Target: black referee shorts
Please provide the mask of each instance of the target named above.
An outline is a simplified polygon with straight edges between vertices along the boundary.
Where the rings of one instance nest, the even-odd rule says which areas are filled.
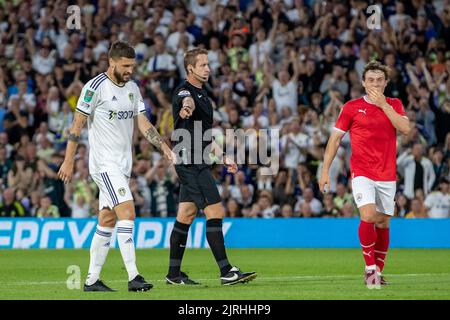
[[[209,165],[198,165],[193,164],[189,165],[175,165],[176,171],[181,183],[179,199],[179,202],[194,202],[198,209],[203,209],[209,205],[215,204],[221,202],[221,198],[218,191],[215,181],[211,173]]]

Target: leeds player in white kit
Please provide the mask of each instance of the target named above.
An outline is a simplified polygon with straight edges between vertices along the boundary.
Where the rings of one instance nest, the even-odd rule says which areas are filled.
[[[92,79],[84,86],[78,101],[73,123],[69,135],[65,158],[59,172],[59,177],[66,183],[72,179],[74,158],[82,128],[88,122],[89,142],[90,147],[89,156],[89,168],[90,174],[99,188],[99,215],[97,228],[91,244],[89,272],[83,291],[113,291],[100,280],[100,272],[105,261],[110,245],[111,236],[117,220],[117,238],[122,256],[128,273],[128,291],[146,291],[152,288],[151,284],[146,282],[137,270],[133,234],[135,214],[133,197],[128,184],[132,167],[132,137],[135,117],[137,117],[138,127],[145,137],[155,146],[161,150],[166,158],[172,162],[173,158],[171,150],[162,140],[157,131],[148,120],[145,115],[145,107],[138,87],[133,81],[129,81],[135,64],[135,54],[134,49],[124,42],[115,42],[109,52],[109,67],[107,71]]]

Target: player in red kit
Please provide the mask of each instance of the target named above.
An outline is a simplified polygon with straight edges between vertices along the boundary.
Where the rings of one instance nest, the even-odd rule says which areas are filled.
[[[396,131],[406,135],[410,131],[409,122],[400,99],[385,97],[383,93],[388,82],[388,68],[376,61],[372,61],[365,66],[362,77],[362,84],[366,92],[364,97],[352,100],[343,105],[326,148],[322,172],[319,185],[321,191],[326,192],[330,184],[329,169],[338,149],[341,139],[345,133],[349,131],[352,153],[350,160],[353,196],[360,212],[359,237],[365,263],[365,283],[369,289],[378,288],[387,283],[382,274],[383,267],[389,244],[389,228],[390,218],[394,213],[394,200],[396,189]]]

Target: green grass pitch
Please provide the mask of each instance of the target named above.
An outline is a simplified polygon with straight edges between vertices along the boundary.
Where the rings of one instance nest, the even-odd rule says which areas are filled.
[[[201,286],[174,286],[165,284],[164,277],[167,271],[168,250],[164,249],[137,250],[137,264],[142,275],[155,285],[151,291],[142,293],[128,293],[127,288],[127,275],[118,249],[110,250],[101,278],[110,286],[119,291],[114,293],[86,293],[76,289],[68,290],[66,282],[69,276],[66,269],[71,265],[79,265],[81,272],[81,288],[87,272],[89,260],[89,250],[0,250],[0,299],[161,299],[170,300],[203,299],[226,300],[277,299],[288,300],[311,299],[450,299],[450,250],[440,249],[393,249],[389,251],[384,274],[392,284],[379,290],[368,290],[363,284],[363,259],[360,249],[228,249],[229,260],[245,271],[258,271],[258,277],[250,283],[224,287],[220,286],[217,266],[209,249],[187,249],[182,269],[194,279],[202,282]]]

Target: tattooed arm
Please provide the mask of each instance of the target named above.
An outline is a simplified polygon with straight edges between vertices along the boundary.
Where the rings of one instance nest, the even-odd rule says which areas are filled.
[[[165,157],[172,163],[174,159],[172,152],[168,145],[165,143],[155,127],[150,123],[145,114],[139,114],[137,118],[138,118],[138,127],[141,132],[148,141],[157,148],[162,151]]]
[[[79,112],[75,112],[73,121],[71,129],[69,131],[68,141],[65,155],[65,159],[58,173],[59,178],[65,182],[66,184],[71,181],[73,173],[74,159],[82,130],[87,121],[87,117]]]

